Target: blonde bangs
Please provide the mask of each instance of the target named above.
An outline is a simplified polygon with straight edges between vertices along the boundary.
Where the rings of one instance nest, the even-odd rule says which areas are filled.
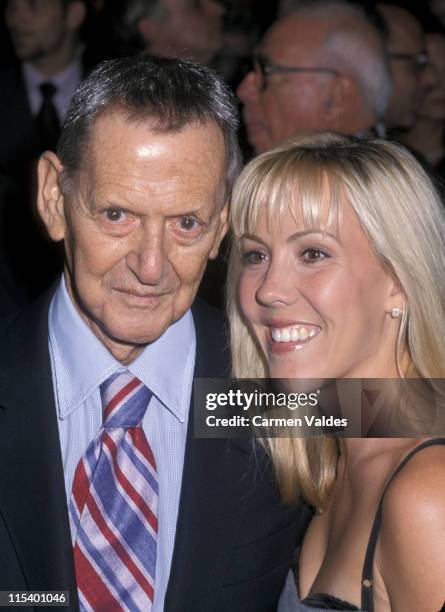
[[[297,224],[297,211],[301,211],[304,229],[312,231],[323,231],[334,228],[337,230],[341,211],[340,204],[342,185],[334,169],[327,169],[325,164],[316,164],[298,151],[289,151],[284,155],[275,152],[264,155],[254,160],[245,168],[234,189],[231,206],[231,222],[236,241],[243,235],[253,235],[257,230],[260,214],[266,212],[267,229],[278,223],[280,229],[284,228],[286,215],[290,214]],[[329,198],[327,217],[325,206],[327,196]]]

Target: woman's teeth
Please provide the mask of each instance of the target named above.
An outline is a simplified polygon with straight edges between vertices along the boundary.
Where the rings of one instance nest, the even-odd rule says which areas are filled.
[[[285,327],[271,327],[271,332],[272,338],[274,342],[285,342],[304,341],[314,337],[318,332],[314,329],[308,330],[305,326],[297,325]]]

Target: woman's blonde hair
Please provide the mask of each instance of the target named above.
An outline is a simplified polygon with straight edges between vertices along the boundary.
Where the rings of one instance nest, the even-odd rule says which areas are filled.
[[[227,300],[233,356],[233,374],[241,378],[267,378],[267,362],[241,314],[237,296],[242,264],[239,248],[239,236],[254,232],[260,212],[266,211],[269,223],[283,218],[285,213],[297,206],[301,206],[305,226],[319,230],[322,197],[328,181],[331,202],[328,223],[335,218],[341,224],[340,196],[344,193],[354,210],[377,256],[400,283],[405,299],[397,347],[397,360],[403,347],[408,350],[412,369],[425,378],[443,378],[445,374],[445,228],[445,217],[440,198],[430,178],[411,154],[398,144],[376,139],[360,140],[356,138],[326,133],[292,139],[251,161],[245,168],[235,184],[231,207],[231,223],[234,236],[229,264]],[[311,438],[271,438],[266,442],[271,452],[283,497],[290,502],[302,494],[314,506],[325,507],[334,480],[338,453],[336,440],[326,437]]]

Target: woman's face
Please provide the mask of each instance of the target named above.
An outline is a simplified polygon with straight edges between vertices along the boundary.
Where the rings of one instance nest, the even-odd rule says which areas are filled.
[[[383,267],[375,255],[350,204],[344,198],[341,204],[340,227],[327,226],[328,197],[322,205],[320,231],[311,231],[304,226],[301,209],[286,212],[282,224],[279,220],[271,227],[267,225],[266,213],[260,214],[258,226],[254,235],[244,235],[241,240],[243,267],[239,287],[239,298],[242,311],[252,332],[259,342],[269,365],[269,375],[273,378],[285,378],[398,377],[396,362],[396,342],[400,319],[392,319],[388,311],[395,307],[402,307],[402,295],[398,285]]]

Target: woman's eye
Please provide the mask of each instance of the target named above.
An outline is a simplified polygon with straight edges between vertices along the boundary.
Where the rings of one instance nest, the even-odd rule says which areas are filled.
[[[323,260],[329,256],[324,252],[319,249],[315,248],[308,248],[303,251],[302,256],[303,260],[307,263],[315,263]]]
[[[259,251],[248,251],[242,254],[242,260],[244,264],[258,264],[264,262],[266,259],[266,255],[263,253]]]

